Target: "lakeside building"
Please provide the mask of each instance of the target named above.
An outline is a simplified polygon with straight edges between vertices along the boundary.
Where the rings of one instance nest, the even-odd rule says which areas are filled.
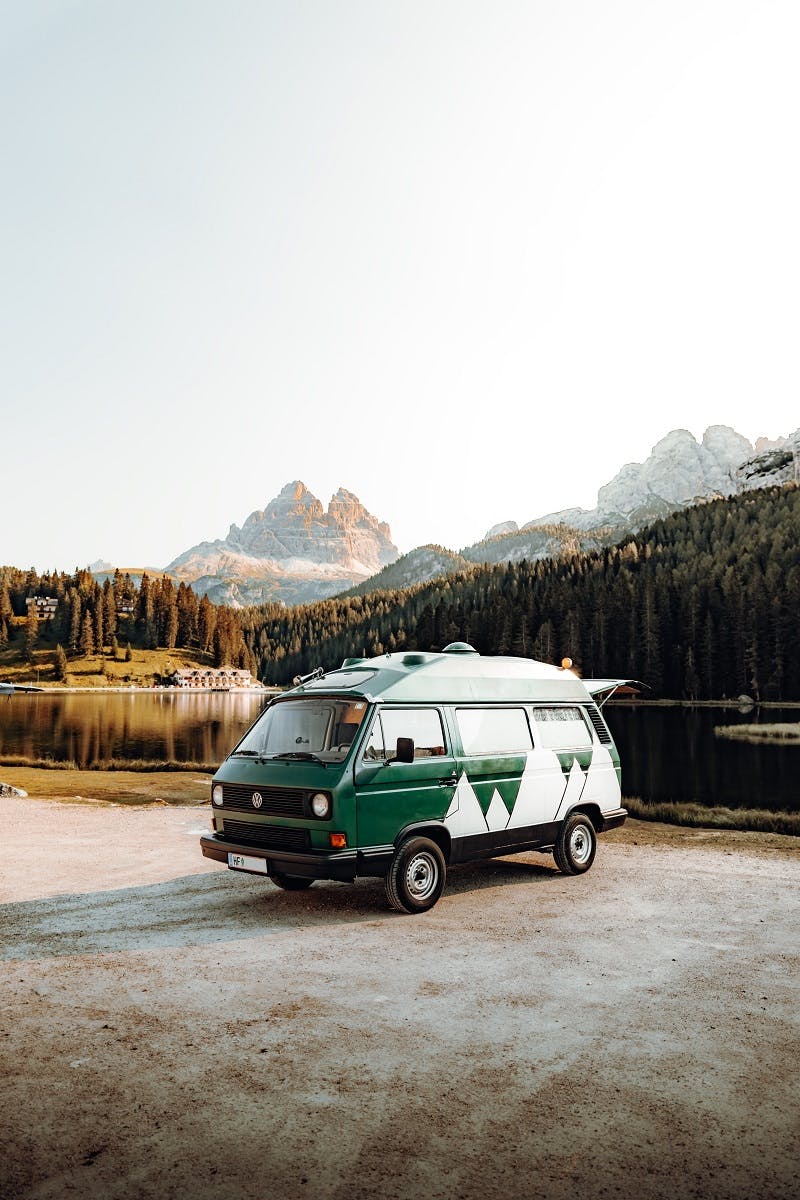
[[[251,688],[260,686],[258,680],[253,678],[251,670],[226,668],[185,668],[176,670],[173,674],[172,679],[173,685],[179,687],[218,690],[234,688]]]
[[[52,620],[55,616],[59,602],[57,597],[48,597],[37,596],[33,597],[27,597],[25,602],[29,613],[35,604],[37,618],[41,621]]]

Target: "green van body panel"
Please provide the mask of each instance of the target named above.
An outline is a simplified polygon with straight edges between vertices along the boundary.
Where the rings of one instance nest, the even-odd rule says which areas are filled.
[[[586,794],[585,810],[592,812],[598,831],[622,823],[626,814],[620,806],[620,768],[618,752],[584,684],[573,673],[528,660],[484,657],[463,650],[452,654],[414,652],[361,661],[300,685],[271,703],[288,704],[298,697],[365,700],[369,707],[345,760],[340,762],[288,761],[237,757],[235,750],[214,775],[212,786],[223,785],[224,804],[212,806],[213,835],[200,839],[204,855],[227,863],[232,851],[265,860],[268,871],[314,878],[354,879],[357,875],[384,875],[397,846],[409,832],[422,830],[439,842],[450,863],[528,848],[552,849],[559,826]],[[592,739],[592,746],[552,751],[535,744],[529,752],[464,755],[456,714],[459,707],[511,707],[528,712],[541,705],[579,707]],[[416,758],[411,762],[365,760],[363,753],[379,711],[431,707],[441,714],[446,753]],[[309,797],[320,790],[332,798],[331,814],[325,821],[312,816]],[[297,815],[268,812],[273,795],[296,797]],[[346,849],[334,850],[330,840],[333,833],[345,835]],[[249,794],[263,795],[264,810],[249,806]],[[285,848],[293,838],[303,840],[302,849]]]

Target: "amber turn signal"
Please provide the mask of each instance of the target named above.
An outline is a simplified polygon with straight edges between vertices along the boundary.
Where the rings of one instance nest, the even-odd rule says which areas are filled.
[[[334,832],[330,834],[330,844],[332,848],[339,849],[346,848],[347,844],[346,834]]]

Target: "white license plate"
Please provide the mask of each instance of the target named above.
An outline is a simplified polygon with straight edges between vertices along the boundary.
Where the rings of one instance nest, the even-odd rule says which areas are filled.
[[[228,852],[228,868],[264,874],[268,873],[267,863],[264,859],[251,856],[247,856]]]

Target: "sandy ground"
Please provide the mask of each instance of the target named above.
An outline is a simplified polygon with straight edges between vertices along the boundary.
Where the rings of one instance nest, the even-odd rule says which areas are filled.
[[[453,870],[441,903],[421,918],[390,913],[378,881],[316,885],[306,894],[284,894],[265,881],[232,873],[200,858],[197,839],[208,823],[208,807],[135,809],[0,799],[3,860],[0,888],[0,1197],[218,1198],[508,1197],[796,1197],[800,1192],[798,1049],[800,1034],[800,839],[702,833],[632,823],[602,840],[594,868],[582,878],[561,877],[548,857],[528,855]]]

